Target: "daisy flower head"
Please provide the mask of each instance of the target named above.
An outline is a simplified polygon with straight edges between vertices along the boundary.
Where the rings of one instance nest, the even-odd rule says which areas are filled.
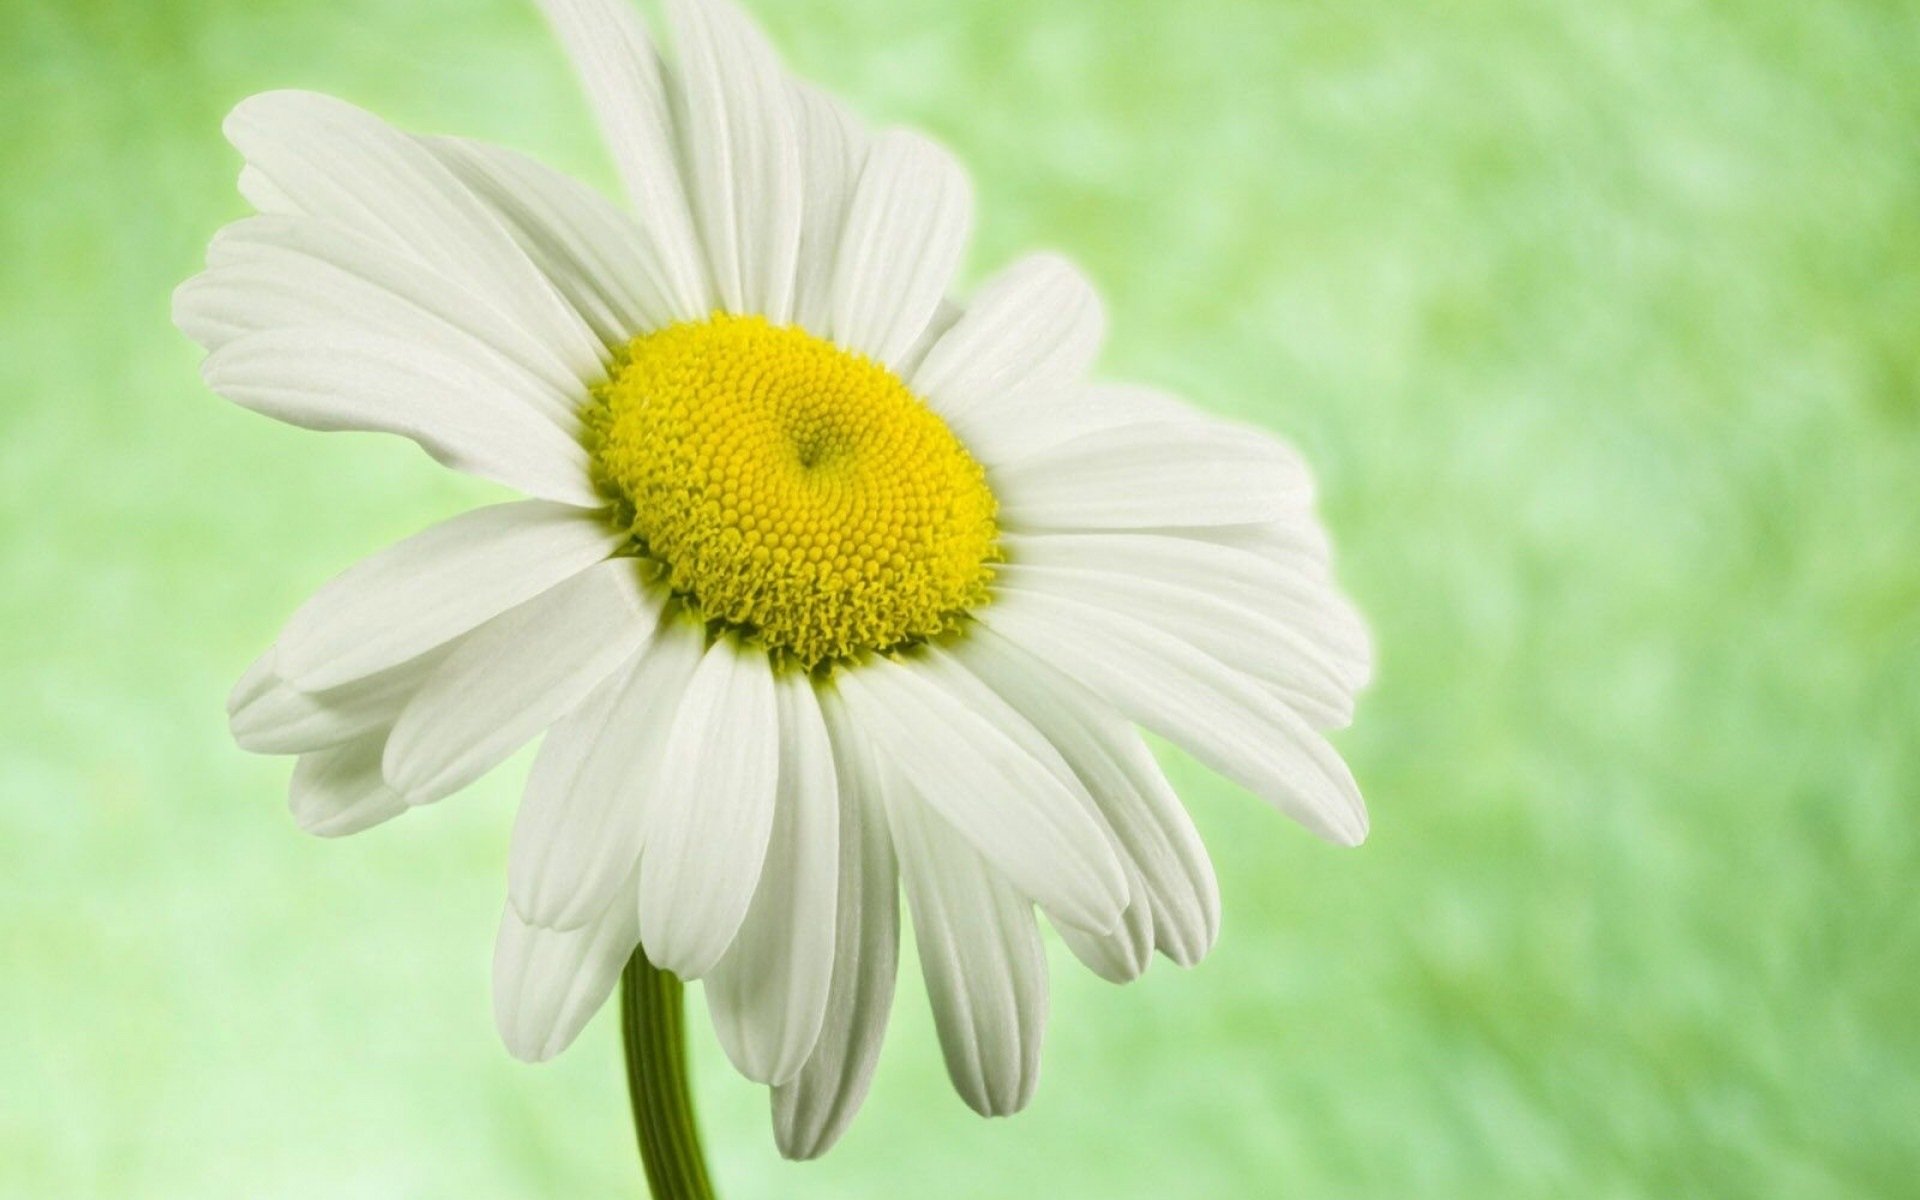
[[[669,62],[628,0],[541,0],[582,81],[627,195],[622,205],[515,152],[468,140],[405,133],[336,98],[280,91],[244,100],[225,124],[254,214],[223,229],[174,302],[177,325],[208,351],[203,378],[221,397],[296,426],[398,433],[449,466],[525,494],[440,523],[353,566],[301,606],[232,693],[231,729],[246,750],[295,756],[290,805],[299,826],[326,837],[356,832],[458,792],[543,733],[513,830],[492,983],[499,1034],[517,1057],[546,1060],[574,1039],[634,954],[703,988],[715,1032],[735,1067],[772,1088],[776,1140],[790,1157],[818,1155],[843,1132],[864,1095],[892,1004],[903,893],[947,1066],[961,1097],[983,1115],[1016,1112],[1032,1096],[1048,1003],[1040,915],[1076,957],[1107,980],[1137,977],[1155,950],[1186,966],[1209,951],[1220,921],[1216,881],[1196,831],[1140,735],[1150,729],[1330,841],[1358,844],[1367,822],[1353,778],[1323,735],[1346,724],[1370,669],[1367,632],[1333,581],[1305,464],[1278,439],[1145,388],[1089,382],[1105,324],[1097,294],[1072,264],[1049,254],[1014,262],[962,300],[953,292],[972,217],[968,176],[940,146],[908,130],[874,130],[786,71],[766,39],[729,0],[667,0]]]

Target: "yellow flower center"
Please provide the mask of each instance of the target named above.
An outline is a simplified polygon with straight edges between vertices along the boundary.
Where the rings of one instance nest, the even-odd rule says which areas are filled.
[[[954,628],[966,611],[984,602],[997,553],[996,505],[983,471],[943,422],[889,370],[796,328],[772,326],[761,318],[717,315],[704,322],[679,324],[633,339],[611,380],[596,390],[585,414],[596,484],[612,497],[643,553],[660,564],[668,585],[706,619],[746,630],[806,667],[937,636]]]

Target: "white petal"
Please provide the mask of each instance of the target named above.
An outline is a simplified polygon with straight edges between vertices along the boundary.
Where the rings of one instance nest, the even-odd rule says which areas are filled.
[[[1214,415],[1175,395],[1153,387],[1128,383],[1097,384],[1088,387],[1078,401],[1085,407],[1082,411],[1062,410],[1062,421],[1071,412],[1074,434],[1123,425],[1158,422],[1191,422],[1212,423],[1237,429],[1258,436],[1268,436],[1262,431]]]
[[[1006,731],[923,676],[917,666],[877,657],[840,673],[838,685],[852,715],[872,737],[886,759],[1023,894],[1063,920],[1091,930],[1109,931],[1117,924],[1128,899],[1126,879],[1104,829],[1075,793]]]
[[[510,1053],[526,1062],[548,1061],[567,1047],[605,1002],[632,955],[639,934],[630,881],[618,899],[592,921],[577,929],[559,931],[531,926],[521,920],[511,904],[504,906],[495,946],[492,979],[496,1028]]]
[[[301,755],[296,762],[289,790],[289,809],[297,825],[306,832],[321,837],[337,837],[359,832],[404,813],[409,805],[386,785],[381,773],[381,759],[387,732],[382,728],[334,746]]]
[[[674,322],[680,315],[642,224],[592,188],[515,151],[466,139],[434,137],[421,140],[497,215],[518,244],[605,345],[618,348],[639,334]]]
[[[910,378],[933,347],[961,318],[965,310],[949,299],[943,299],[930,322],[916,343],[895,367],[895,374],[901,378]]]
[[[1259,524],[1160,531],[1231,547],[1267,559],[1284,566],[1319,571],[1323,578],[1330,573],[1331,544],[1324,528],[1309,514],[1294,514],[1284,520]]]
[[[541,0],[542,6],[573,63],[643,230],[656,271],[652,284],[671,301],[672,316],[680,320],[704,320],[714,306],[712,289],[700,250],[674,140],[674,128],[660,59],[634,5],[626,0]]]
[[[1054,922],[1074,954],[1103,977],[1115,982],[1129,982],[1144,970],[1153,948],[1150,902],[1142,876],[1132,863],[1083,781],[1052,741],[1006,697],[953,653],[938,647],[928,647],[917,662],[929,676],[963,703],[986,716],[1038,762],[1045,766],[1079,801],[1111,845],[1125,873],[1128,899],[1119,924],[1108,930],[1088,932],[1056,917]]]
[[[304,328],[363,331],[400,338],[453,359],[478,363],[518,382],[512,391],[562,429],[577,436],[579,409],[591,386],[606,377],[598,361],[583,375],[515,319],[473,299],[467,289],[409,255],[338,224],[301,217],[260,216],[223,227],[208,249],[209,270],[183,284],[174,294],[174,323],[210,352],[250,333]]]
[[[810,85],[794,82],[794,106],[799,121],[803,199],[795,303],[795,322],[823,339],[833,339],[832,314],[835,269],[853,193],[868,154],[870,137],[864,126],[834,99]]]
[[[976,612],[976,618],[1035,656],[1054,665],[1139,723],[1181,744],[1203,762],[1271,802],[1321,836],[1340,844],[1357,845],[1366,836],[1366,813],[1352,776],[1337,754],[1288,707],[1230,667],[1149,625],[1084,604],[1042,593],[1007,592]]]
[[[1232,431],[1258,440],[1277,441],[1264,431],[1214,416],[1164,391],[1135,384],[1096,384],[1051,395],[1046,402],[1023,405],[1017,413],[1004,411],[994,414],[995,419],[974,421],[974,431],[982,446],[975,451],[982,461],[995,465],[1009,464],[1090,433],[1138,424],[1163,423],[1195,423]]]
[[[1371,673],[1371,645],[1366,626],[1349,601],[1336,590],[1322,564],[1299,552],[1268,555],[1194,538],[1157,534],[1082,534],[1008,535],[1001,541],[1010,561],[1037,566],[1119,572],[1206,592],[1245,608],[1274,616],[1298,631],[1336,666],[1349,690],[1359,690]]]
[[[675,33],[681,87],[680,142],[689,171],[689,195],[721,305],[731,312],[760,314],[776,325],[791,323],[801,222],[802,186],[797,124],[788,76],[765,37],[730,0],[668,0],[668,14]]]
[[[910,381],[967,442],[972,425],[1021,420],[1028,408],[1053,401],[1081,385],[1099,350],[1105,327],[1104,313],[1095,290],[1071,263],[1057,255],[1041,254],[1021,260],[981,287],[956,325],[933,347]]]
[[[245,200],[262,214],[298,215],[301,211],[300,206],[259,169],[250,165],[242,167],[238,178],[237,189]]]
[[[734,942],[705,980],[705,992],[718,1038],[735,1067],[751,1080],[773,1084],[786,1083],[801,1071],[820,1035],[833,968],[839,849],[839,813],[833,751],[809,676],[789,669],[776,678],[780,726],[779,780],[772,831],[760,882]]]
[[[1280,520],[1291,523],[1309,515],[1314,496],[1313,475],[1295,448],[1263,428],[1207,413],[1164,391],[1133,384],[1098,384],[1052,396],[1046,401],[980,411],[967,421],[965,439],[970,453],[996,473],[1023,469],[1029,460],[1067,451],[1082,438],[1102,445],[1096,434],[1123,440],[1128,427],[1152,427],[1146,439],[1166,437],[1166,453],[1183,455],[1211,447],[1225,447],[1230,459],[1252,459],[1261,464],[1258,488],[1271,493],[1285,506]],[[1166,526],[1204,529],[1221,527],[1216,514],[1172,512]]]
[[[988,473],[1006,525],[1014,529],[1121,529],[1133,527],[1252,523],[1278,519],[1298,503],[1296,459],[1276,441],[1249,437],[1242,431],[1212,422],[1142,422],[1092,431],[1017,461],[992,465]]]
[[[1199,589],[1112,571],[1007,563],[996,568],[995,592],[1009,590],[1056,594],[1146,623],[1260,682],[1319,729],[1343,728],[1352,722],[1353,692],[1341,667],[1287,622]]]
[[[320,328],[277,330],[251,334],[225,344],[203,362],[202,375],[211,390],[233,402],[291,424],[320,431],[359,430],[393,433],[411,439],[442,464],[536,496],[588,508],[605,503],[589,483],[587,456],[582,446],[540,411],[543,384],[499,364],[456,358],[393,335]]]
[[[542,501],[522,501],[475,509],[432,527],[367,558],[324,586],[292,615],[279,641],[276,671],[310,692],[332,688],[403,664],[533,597],[610,556],[626,538],[602,514]]]
[[[248,752],[263,754],[299,753],[333,746],[369,732],[389,728],[401,709],[444,657],[444,646],[401,664],[333,688],[315,692],[303,691],[274,672],[278,649],[269,651],[248,675],[254,686],[237,687],[229,705],[229,725],[236,743]]]
[[[899,931],[897,866],[886,821],[879,769],[869,743],[852,723],[837,693],[827,688],[819,696],[830,733],[838,788],[838,879],[832,972],[822,1030],[811,1057],[796,1078],[773,1089],[772,1108],[776,1139],[782,1153],[790,1159],[811,1159],[827,1151],[845,1132],[866,1096],[887,1026],[896,979]]]
[[[772,671],[766,653],[725,636],[707,650],[686,691],[667,741],[658,787],[643,834],[639,899],[642,939],[651,962],[688,980],[705,975],[733,941],[760,877],[772,824],[779,765],[779,724]]]
[[[888,786],[888,814],[915,929],[915,940],[949,1075],[964,1102],[984,1116],[1007,1115],[1026,1106],[1037,1082],[1047,1005],[1046,962],[1029,902],[992,868],[970,844],[906,786]],[[889,781],[904,783],[896,770]]]
[[[647,642],[659,618],[660,599],[641,590],[633,560],[617,559],[596,565],[475,629],[433,674],[398,717],[385,754],[387,782],[416,804],[434,801],[461,789],[506,759],[513,751],[582,702],[609,674]]]
[[[971,186],[963,170],[945,150],[919,135],[897,130],[880,134],[874,141],[855,190],[835,270],[832,329],[838,343],[893,369],[912,351],[938,309],[955,274],[970,231],[972,210]]]
[[[335,221],[389,243],[397,252],[417,258],[465,289],[474,300],[510,315],[572,365],[577,375],[588,377],[602,360],[604,348],[528,259],[501,224],[446,167],[414,139],[348,103],[315,93],[277,90],[244,99],[227,118],[224,132],[248,161],[310,216]]]
[[[1154,947],[1154,919],[1152,905],[1143,877],[1132,863],[1123,859],[1128,881],[1130,898],[1119,926],[1105,934],[1092,933],[1061,922],[1053,923],[1063,941],[1078,960],[1102,978],[1116,984],[1128,983],[1139,977],[1148,966]]]
[[[653,800],[666,741],[676,710],[704,650],[704,627],[691,620],[667,620],[634,663],[613,673],[586,701],[549,731],[532,768],[514,827],[509,865],[510,898],[522,918],[532,924],[556,928],[577,927],[607,905],[638,862],[646,814]]]
[[[272,646],[250,664],[229,692],[226,708],[230,717],[257,703],[282,682],[276,675],[277,647]]]
[[[999,693],[957,659],[948,649],[934,643],[917,651],[911,663],[916,674],[1002,733],[1064,787],[1099,824],[1092,802],[1075,773],[1045,736]]]
[[[1129,864],[1137,869],[1151,905],[1155,945],[1181,966],[1195,964],[1211,949],[1219,930],[1220,904],[1216,876],[1196,828],[1141,738],[1103,699],[1014,646],[991,629],[977,629],[956,648],[955,655],[1027,716],[1080,776],[1120,841]]]
[[[1081,809],[1125,869],[1123,850],[1079,776],[1047,737],[1004,697],[944,648],[931,644],[918,653],[913,664],[921,676],[1011,740],[1017,747],[1050,775]],[[1120,926],[1100,929],[1102,933],[1119,931]],[[1131,897],[1136,890],[1129,884],[1126,892]],[[1063,919],[1061,914],[1053,913],[1057,921]]]

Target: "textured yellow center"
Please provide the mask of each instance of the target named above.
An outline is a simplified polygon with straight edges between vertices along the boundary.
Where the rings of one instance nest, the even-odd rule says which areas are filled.
[[[967,610],[985,601],[996,549],[995,503],[981,469],[940,419],[890,371],[796,328],[773,326],[760,318],[718,315],[704,322],[680,324],[634,339],[611,380],[596,391],[586,414],[596,483],[613,498],[643,553],[661,564],[670,587],[707,619],[742,628],[806,666],[935,636],[952,629]]]

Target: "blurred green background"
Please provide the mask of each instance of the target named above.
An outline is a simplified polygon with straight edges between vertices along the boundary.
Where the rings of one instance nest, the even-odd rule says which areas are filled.
[[[1920,9],[1911,0],[1295,2],[764,0],[756,7],[793,63],[875,118],[930,127],[972,164],[981,197],[974,275],[1035,245],[1066,249],[1104,286],[1113,316],[1106,374],[1154,381],[1288,433],[1318,465],[1344,576],[1377,627],[1382,670],[1343,746],[1372,800],[1375,835],[1359,852],[1327,848],[1179,757],[1168,757],[1222,871],[1226,932],[1209,962],[1116,990],[1058,954],[1044,1080],[1030,1112],[1007,1122],[974,1119],[945,1084],[917,974],[909,966],[878,1080],[860,1123],[824,1162],[794,1167],[775,1157],[760,1092],[726,1071],[702,1016],[693,1023],[701,1113],[724,1192],[736,1197],[1898,1196],[1920,1191],[1920,841]],[[225,690],[304,594],[361,555],[487,495],[399,444],[286,430],[206,394],[167,303],[218,225],[243,213],[218,121],[237,98],[276,85],[327,89],[412,127],[500,139],[605,185],[611,179],[563,61],[526,0],[0,0],[0,697],[0,1194],[25,1197],[583,1197],[639,1194],[613,1024],[604,1014],[560,1062],[535,1070],[507,1059],[488,1016],[488,961],[519,763],[461,799],[340,844],[304,838],[282,811],[287,763],[243,756],[224,734]]]

